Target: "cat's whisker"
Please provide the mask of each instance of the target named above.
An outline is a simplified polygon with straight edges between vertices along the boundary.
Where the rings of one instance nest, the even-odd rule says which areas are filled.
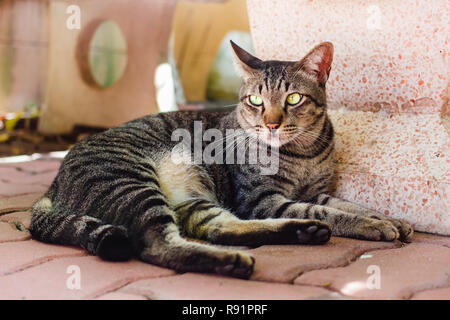
[[[328,141],[326,138],[322,137],[318,134],[314,134],[308,131],[304,131],[299,129],[298,134],[296,138],[305,138],[309,140],[314,140],[310,142],[312,142],[315,141],[321,143],[328,143]]]
[[[225,155],[226,158],[226,156],[228,151],[231,151],[232,149],[236,149],[239,144],[240,141],[245,140],[246,136],[244,135],[238,135],[234,137],[235,139],[232,140],[231,143],[228,143],[228,141],[224,150],[222,147],[222,151],[215,156],[221,156]],[[236,141],[236,139],[237,140],[237,144]]]
[[[233,133],[226,135],[219,139],[215,140],[212,143],[211,141],[212,147],[216,147],[218,144],[232,140],[238,136],[242,134],[243,134],[241,130],[237,130],[239,131],[234,131]]]
[[[225,108],[235,106],[239,105],[238,104],[237,102],[236,104],[232,104],[223,106],[221,106],[221,108]]]

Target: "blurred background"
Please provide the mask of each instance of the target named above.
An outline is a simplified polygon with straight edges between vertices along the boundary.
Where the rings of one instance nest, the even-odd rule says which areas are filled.
[[[240,81],[233,69],[229,40],[232,39],[252,53],[253,49],[245,0],[222,1],[218,0],[190,1],[165,0],[101,1],[86,0],[76,1],[52,0],[1,0],[0,5],[0,155],[14,155],[65,149],[77,140],[84,136],[147,114],[182,109],[216,109],[236,103]]]

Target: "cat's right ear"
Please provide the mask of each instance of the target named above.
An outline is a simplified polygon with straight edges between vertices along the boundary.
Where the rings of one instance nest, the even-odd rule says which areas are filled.
[[[235,59],[234,58],[236,69],[239,74],[244,80],[250,77],[256,73],[259,67],[263,60],[258,59],[237,45],[231,40],[230,41],[231,45],[234,53]]]
[[[320,86],[324,86],[328,79],[330,72],[333,59],[333,54],[334,50],[332,42],[323,42],[318,45],[311,50],[301,61],[297,62],[292,66],[292,70],[301,70],[312,77]]]

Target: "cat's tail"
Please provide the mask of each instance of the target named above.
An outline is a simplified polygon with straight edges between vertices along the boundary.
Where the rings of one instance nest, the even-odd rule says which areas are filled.
[[[66,214],[56,213],[52,206],[52,201],[47,197],[43,197],[34,204],[31,210],[32,214],[30,229],[31,234],[34,239],[45,242],[82,247],[91,254],[96,255],[106,260],[117,261],[122,261],[129,260],[133,255],[133,250],[132,243],[128,236],[126,228],[105,223],[100,220],[93,217],[70,214]]]

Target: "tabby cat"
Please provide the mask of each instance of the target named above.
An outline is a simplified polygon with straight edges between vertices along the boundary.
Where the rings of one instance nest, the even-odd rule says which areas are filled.
[[[252,273],[255,261],[247,252],[209,244],[245,246],[253,247],[268,244],[322,244],[327,242],[331,235],[371,240],[407,240],[414,231],[406,221],[392,219],[384,215],[329,195],[333,174],[333,127],[327,115],[325,85],[330,73],[334,47],[328,42],[319,44],[300,61],[262,61],[231,42],[238,70],[243,80],[236,108],[225,112],[208,112],[180,111],[146,116],[84,139],[76,144],[65,158],[57,176],[46,194],[33,205],[30,231],[33,237],[41,241],[82,247],[90,253],[106,260],[122,261],[135,257],[149,263],[174,269],[180,272],[211,272],[247,279]],[[174,162],[173,151],[178,141],[173,141],[172,132],[181,128],[193,133],[194,121],[200,121],[205,129],[214,128],[225,134],[227,129],[243,128],[244,138],[250,140],[250,131],[256,132],[256,138],[263,146],[272,145],[270,138],[276,136],[279,168],[275,174],[261,175],[258,164],[209,164],[190,162]]]

